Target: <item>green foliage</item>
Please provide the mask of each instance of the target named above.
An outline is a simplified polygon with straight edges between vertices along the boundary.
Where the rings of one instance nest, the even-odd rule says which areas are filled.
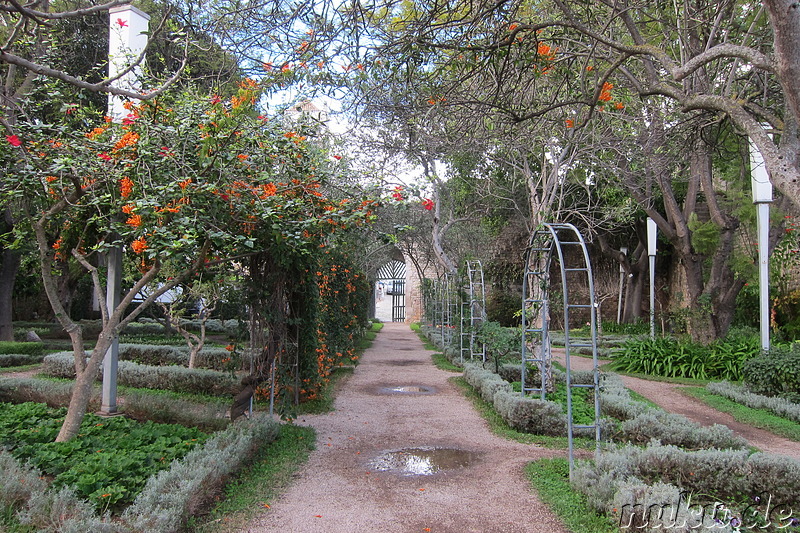
[[[609,334],[613,335],[617,334],[628,335],[645,335],[649,333],[649,323],[643,320],[632,323],[618,323],[615,321],[602,321],[602,330],[604,335]]]
[[[19,354],[36,356],[44,354],[44,345],[40,342],[18,342],[0,341],[0,354]]]
[[[563,458],[553,458],[551,459],[542,459],[529,463],[525,468],[526,475],[532,486],[537,492],[540,498],[560,519],[570,531],[585,531],[595,533],[617,533],[618,531],[611,519],[598,513],[595,509],[588,506],[587,499],[585,495],[571,487],[569,479],[569,462]]]
[[[508,327],[518,327],[520,323],[519,315],[521,307],[521,296],[513,293],[495,288],[490,291],[486,299],[486,312],[488,320],[498,322],[500,325]]]
[[[497,322],[487,321],[481,324],[476,333],[476,340],[485,345],[487,358],[490,357],[495,361],[495,372],[499,367],[501,359],[513,352],[518,352],[521,348],[521,329],[504,327]]]
[[[92,502],[98,509],[117,509],[131,502],[151,475],[167,467],[172,460],[179,458],[204,441],[206,436],[197,430],[175,425],[158,424],[150,422],[139,423],[123,417],[103,418],[90,414],[86,415],[78,436],[67,442],[54,442],[65,414],[66,409],[51,409],[41,404],[26,403],[18,405],[4,404],[0,416],[0,442],[20,461],[27,462],[53,478],[53,487],[73,487],[78,494]]]
[[[708,255],[712,254],[718,246],[720,235],[719,227],[712,221],[703,222],[699,221],[696,213],[692,212],[689,217],[688,226],[692,233],[691,238],[691,242],[694,249],[701,254]]]
[[[15,354],[0,354],[0,368],[13,367],[28,365],[33,365],[41,362],[44,356],[40,355]]]
[[[173,462],[170,469],[151,477],[132,505],[126,509],[121,518],[132,531],[146,531],[156,533],[167,533],[181,530],[190,519],[217,497],[225,482],[253,460],[260,449],[274,441],[278,435],[280,426],[271,419],[261,416],[256,416],[249,419],[239,419],[226,430],[218,433],[207,440],[204,446],[195,448],[180,461]]]
[[[533,434],[520,431],[511,427],[503,417],[497,412],[492,404],[482,399],[478,391],[474,388],[462,377],[451,378],[471,402],[476,409],[487,422],[493,433],[501,437],[519,442],[538,445],[555,449],[564,449],[567,445],[566,437],[555,437],[539,434]],[[584,448],[591,448],[595,444],[585,439],[577,439],[577,446]]]
[[[706,380],[711,379],[723,379],[736,381],[742,378],[742,364],[757,355],[760,350],[759,340],[756,336],[734,335],[705,346],[669,337],[645,338],[631,339],[613,354],[612,369],[619,371],[669,377],[680,377]]]
[[[800,404],[800,344],[793,343],[787,346],[775,346],[767,353],[751,359],[744,364],[742,371],[744,383],[751,392],[768,396],[780,396]]]

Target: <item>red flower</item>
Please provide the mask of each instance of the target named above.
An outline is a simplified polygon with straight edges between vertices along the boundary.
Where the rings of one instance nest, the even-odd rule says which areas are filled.
[[[213,95],[211,98],[210,102],[213,106],[214,105],[221,103],[222,100],[221,99],[218,95]]]
[[[141,254],[147,247],[147,242],[144,237],[140,237],[139,239],[135,240],[131,243],[131,247],[135,254]]]
[[[128,22],[120,18],[119,17],[116,21],[117,25],[121,28],[124,27],[128,27]]]
[[[17,135],[6,135],[6,139],[8,143],[15,147],[19,147],[22,143],[20,139],[19,139]]]
[[[111,160],[111,156],[110,156],[105,152],[98,154],[98,157],[101,159],[105,161],[109,161]]]
[[[424,198],[421,204],[423,208],[429,211],[433,209],[435,204],[434,204],[433,200],[432,200],[428,198]]]
[[[337,161],[342,159],[342,156],[340,155],[333,155],[332,157],[337,160]]]

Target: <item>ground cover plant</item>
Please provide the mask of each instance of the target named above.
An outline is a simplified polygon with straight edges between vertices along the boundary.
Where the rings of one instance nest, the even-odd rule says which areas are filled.
[[[723,380],[740,381],[743,376],[742,372],[744,363],[760,354],[759,338],[751,335],[735,335],[712,343],[706,346],[686,340],[669,337],[645,338],[631,339],[613,353],[612,369],[621,372],[629,372],[668,377],[677,377],[707,380]]]
[[[66,409],[54,409],[38,403],[6,404],[0,406],[0,442],[17,460],[31,465],[52,478],[53,488],[72,487],[78,496],[92,503],[98,509],[116,511],[131,503],[150,477],[204,442],[208,436],[196,429],[172,424],[140,423],[124,417],[102,418],[92,414],[86,415],[79,434],[80,438],[66,443],[54,442]]]

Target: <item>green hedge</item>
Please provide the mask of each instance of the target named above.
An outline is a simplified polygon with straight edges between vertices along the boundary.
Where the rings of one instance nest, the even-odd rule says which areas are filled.
[[[784,515],[786,510],[800,508],[800,461],[783,456],[760,453],[751,454],[746,450],[706,450],[690,451],[656,443],[643,448],[636,446],[625,446],[603,452],[594,461],[582,463],[576,467],[572,482],[575,488],[585,494],[593,507],[618,519],[621,526],[635,531],[689,531],[711,529],[715,531],[740,531],[734,526],[738,521],[747,525],[755,523],[756,517],[749,514],[776,512]],[[708,512],[703,517],[696,509],[713,510],[719,501],[732,512],[728,514]],[[686,524],[683,529],[666,528],[668,522]],[[770,517],[775,528],[780,518],[776,513]],[[790,524],[789,517],[783,516],[783,528]],[[764,530],[756,526],[752,530]]]
[[[24,354],[17,353],[13,354],[0,354],[0,368],[4,368],[27,365],[42,363],[43,355],[39,354],[34,355],[32,354]]]
[[[601,379],[601,434],[604,439],[645,444],[654,438],[666,444],[672,444],[694,449],[706,447],[743,449],[747,447],[747,441],[734,435],[728,427],[718,424],[708,427],[701,426],[681,416],[633,400],[619,377],[614,374],[604,374]],[[566,435],[566,414],[563,406],[554,402],[522,397],[520,393],[512,392],[512,386],[498,375],[475,364],[466,364],[464,374],[465,380],[478,391],[484,400],[492,404],[500,416],[514,429],[537,434],[559,436]],[[589,371],[573,372],[573,383],[591,383],[593,374]],[[553,376],[556,383],[565,381],[564,373],[554,369]],[[593,431],[585,430],[580,436],[593,436]]]
[[[743,366],[743,379],[746,386],[751,392],[768,396],[776,396],[785,398],[800,404],[800,343],[794,343],[789,346],[776,346],[766,354],[761,355],[750,360]]]
[[[203,369],[190,369],[180,366],[156,366],[142,365],[127,361],[119,361],[118,370],[118,384],[126,386],[221,396],[235,395],[240,389],[240,379],[228,373]],[[74,357],[71,352],[59,352],[45,357],[43,361],[43,373],[55,377],[71,379],[75,379]],[[97,380],[102,378],[102,366],[98,371]]]
[[[44,352],[44,345],[40,342],[22,342],[0,341],[0,354],[13,354],[36,355],[42,355]]]

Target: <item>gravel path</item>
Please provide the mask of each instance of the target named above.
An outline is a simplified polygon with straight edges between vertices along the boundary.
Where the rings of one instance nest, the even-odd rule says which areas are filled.
[[[406,324],[386,324],[354,373],[338,390],[334,413],[303,417],[298,423],[313,426],[317,432],[317,449],[286,493],[244,530],[250,532],[332,533],[378,531],[382,532],[489,533],[497,532],[558,533],[567,530],[531,490],[522,472],[527,462],[543,457],[564,456],[564,452],[511,442],[493,435],[485,422],[449,380],[454,374],[436,369],[431,362],[431,354]],[[380,469],[391,465],[376,462],[385,452],[424,447],[423,451],[406,454],[418,460],[410,464],[421,471],[430,466],[425,459],[431,448],[439,448],[443,461],[458,455],[441,449],[455,449],[470,453],[470,465],[451,468],[429,475],[409,475]],[[417,388],[418,392],[391,391],[399,387]]]

